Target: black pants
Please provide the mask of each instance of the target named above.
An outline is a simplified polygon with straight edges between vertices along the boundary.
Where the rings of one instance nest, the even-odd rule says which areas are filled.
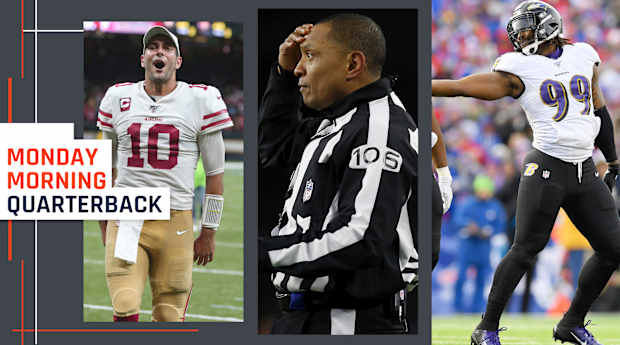
[[[298,310],[284,311],[282,317],[274,322],[272,334],[403,334],[405,331],[403,324],[389,307],[381,305],[375,307],[359,309],[332,309]]]
[[[537,253],[541,251],[548,242],[559,208],[563,208],[576,227],[586,238],[596,253],[584,267],[580,276],[579,286],[569,313],[574,313],[573,324],[585,314],[594,300],[599,294],[620,262],[620,223],[613,199],[608,189],[598,174],[591,158],[579,165],[562,161],[534,149],[525,158],[517,199],[516,230],[514,243],[507,255],[501,261],[495,273],[484,319],[478,328],[497,329],[500,316],[508,300],[525,271],[530,268]]]

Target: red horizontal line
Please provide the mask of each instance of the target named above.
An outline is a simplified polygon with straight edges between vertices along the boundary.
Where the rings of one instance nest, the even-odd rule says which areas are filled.
[[[223,109],[216,112],[209,114],[203,116],[203,119],[207,119],[224,113],[227,113],[227,109]]]
[[[137,332],[141,333],[156,332],[158,333],[163,332],[179,332],[186,333],[195,332],[199,332],[199,329],[37,329],[37,332],[60,333],[72,333],[76,332],[81,333],[95,333],[100,332],[104,333],[123,332]],[[34,329],[12,329],[12,332],[29,332],[31,333],[35,331]]]
[[[99,112],[100,114],[105,116],[109,118],[111,118],[114,116],[110,113],[108,113],[101,110],[99,110]]]
[[[207,128],[219,125],[226,122],[231,121],[232,123],[232,119],[230,118],[228,118],[226,119],[214,122],[208,125],[203,126],[202,125],[201,130],[203,130]]]
[[[113,128],[113,125],[109,123],[103,121],[102,122],[99,118],[98,121],[101,125],[106,126],[112,128]]]

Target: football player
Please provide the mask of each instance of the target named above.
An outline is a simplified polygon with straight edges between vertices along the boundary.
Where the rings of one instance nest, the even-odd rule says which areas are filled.
[[[135,83],[120,83],[109,88],[101,102],[98,118],[98,126],[104,138],[112,140],[115,187],[170,187],[170,219],[153,221],[109,221],[100,224],[105,247],[105,267],[107,283],[113,307],[115,321],[138,321],[138,314],[147,275],[149,277],[152,293],[152,321],[183,321],[192,288],[192,261],[202,266],[213,260],[215,248],[215,233],[220,221],[223,204],[224,145],[221,130],[233,126],[220,92],[214,87],[201,84],[189,84],[176,80],[176,71],[181,67],[182,61],[177,37],[162,26],[152,26],[143,37],[143,51],[139,61],[145,72],[145,80]],[[193,239],[192,208],[194,173],[200,154],[206,174],[206,191],[204,199],[201,232],[197,239]]]
[[[471,344],[482,345],[500,344],[498,333],[500,315],[518,282],[533,263],[535,255],[544,248],[548,240],[559,208],[563,207],[571,219],[593,247],[595,253],[584,265],[579,278],[577,291],[569,309],[553,331],[554,339],[575,344],[599,344],[585,327],[584,318],[592,303],[599,294],[620,262],[620,223],[610,191],[618,174],[618,164],[613,136],[613,126],[598,83],[598,69],[600,59],[596,51],[588,43],[573,43],[562,37],[562,20],[557,10],[542,1],[524,1],[516,7],[507,25],[508,36],[516,51],[498,57],[491,72],[476,74],[457,80],[433,80],[432,85],[432,96],[449,97],[464,96],[487,100],[495,100],[507,96],[515,98],[521,105],[533,130],[533,150],[526,156],[518,193],[516,234],[513,246],[497,267],[485,314],[471,337]],[[610,167],[603,181],[598,178],[591,156],[595,144],[602,150]]]

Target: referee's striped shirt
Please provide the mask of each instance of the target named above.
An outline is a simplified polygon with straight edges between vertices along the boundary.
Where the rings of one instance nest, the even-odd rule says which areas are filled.
[[[291,74],[278,75],[274,67],[261,106],[262,118],[259,131],[259,149],[261,163],[266,166],[296,164],[287,193],[279,223],[268,238],[262,239],[260,248],[264,263],[273,268],[273,283],[278,290],[290,292],[312,291],[334,294],[356,306],[360,301],[377,300],[389,296],[416,280],[418,260],[416,245],[417,128],[390,87],[389,79],[381,79],[349,95],[341,102],[322,113],[320,118],[302,119],[299,110],[300,102],[295,79]]]

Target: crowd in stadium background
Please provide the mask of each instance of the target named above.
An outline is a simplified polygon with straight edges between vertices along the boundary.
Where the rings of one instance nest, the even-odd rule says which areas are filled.
[[[495,184],[496,194],[504,203],[508,217],[507,232],[492,239],[491,260],[493,269],[509,247],[511,232],[514,232],[514,212],[517,185],[524,156],[531,148],[531,132],[524,113],[517,102],[509,98],[491,102],[460,98],[433,98],[433,108],[444,132],[450,166],[453,177],[454,200],[450,211],[444,216],[440,262],[433,274],[433,314],[453,313],[454,285],[457,279],[457,261],[459,250],[458,232],[452,221],[453,215],[466,197],[472,194],[472,181],[477,174],[489,175]],[[491,1],[477,0],[432,0],[432,76],[436,79],[458,79],[474,73],[490,71],[496,58],[502,54],[514,50],[506,35],[506,23],[518,1],[506,0]],[[614,122],[617,147],[620,142],[620,93],[616,92],[620,80],[620,2],[609,0],[550,0],[549,3],[559,10],[563,18],[564,36],[575,42],[585,41],[595,47],[602,60],[599,82]],[[574,264],[561,236],[552,236],[553,240],[539,256],[531,284],[531,297],[528,304],[528,311],[561,312],[568,306],[567,302],[573,295],[571,268]],[[593,310],[620,310],[619,306],[616,298],[602,296]],[[522,281],[508,310],[521,311],[520,301],[527,284]],[[612,278],[607,294],[620,294],[620,273]],[[465,287],[466,295],[474,292],[471,280]],[[604,161],[600,153],[595,153],[594,160]],[[487,294],[492,275],[488,275]]]

